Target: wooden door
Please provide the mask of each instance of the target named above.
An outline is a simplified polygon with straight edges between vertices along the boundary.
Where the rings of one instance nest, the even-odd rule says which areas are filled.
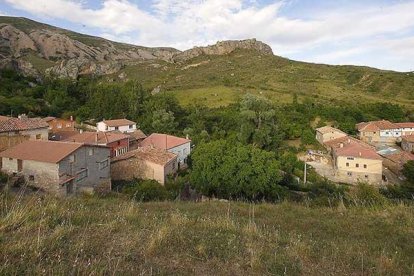
[[[23,161],[19,159],[17,160],[18,164],[18,172],[21,172],[23,168]]]

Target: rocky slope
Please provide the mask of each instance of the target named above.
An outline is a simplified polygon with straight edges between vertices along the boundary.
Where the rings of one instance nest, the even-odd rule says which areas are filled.
[[[106,75],[116,73],[127,64],[134,64],[146,61],[162,61],[170,63],[182,62],[203,55],[227,55],[237,49],[251,49],[269,55],[273,54],[271,48],[267,45],[254,39],[239,41],[227,41],[219,42],[215,45],[204,47],[198,47],[182,52],[172,48],[152,48],[119,43],[96,37],[81,34],[58,28],[23,18],[9,17],[0,17],[0,66],[13,68],[19,70],[25,75],[40,77],[44,74],[51,75],[62,78],[71,78],[75,79],[80,75]]]

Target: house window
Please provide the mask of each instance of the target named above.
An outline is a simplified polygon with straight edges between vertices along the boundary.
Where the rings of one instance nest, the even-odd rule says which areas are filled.
[[[76,158],[74,154],[69,156],[69,161],[70,163],[74,163],[76,160]]]
[[[94,149],[92,148],[91,147],[88,151],[88,155],[91,156],[94,154]]]
[[[14,158],[9,158],[9,161],[12,161],[13,159]]]
[[[116,125],[115,130],[119,130],[119,127],[117,126]]]
[[[133,129],[133,125],[129,125],[129,129]]]
[[[367,167],[367,165],[365,163],[364,166],[365,170]]]
[[[29,181],[34,181],[34,175],[29,175]]]
[[[357,168],[359,168],[359,164],[357,162],[356,167]]]
[[[99,162],[99,169],[102,170],[108,167],[109,165],[109,159],[106,159],[106,160]]]
[[[36,140],[40,140],[41,138],[41,134],[36,134]]]
[[[349,163],[346,163],[346,167],[349,167]]]
[[[62,128],[62,124],[60,122],[58,125],[57,123],[57,128],[60,129]]]
[[[80,171],[77,174],[76,181],[79,182],[88,177],[88,170],[86,169],[84,169]]]
[[[354,160],[354,158],[352,157],[347,157],[347,160]]]
[[[347,172],[347,174],[350,178],[352,176],[352,172]]]

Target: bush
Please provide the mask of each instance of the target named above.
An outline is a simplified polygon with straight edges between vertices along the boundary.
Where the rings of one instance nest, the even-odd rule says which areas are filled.
[[[165,187],[160,184],[154,180],[137,180],[137,181],[125,187],[124,187],[122,191],[138,201],[162,201],[168,199],[168,193]]]
[[[5,184],[8,180],[8,175],[0,171],[0,184],[4,184],[3,183]]]
[[[370,185],[366,183],[358,183],[358,185],[349,192],[346,197],[347,202],[354,205],[359,206],[381,206],[387,203],[387,199],[382,195],[377,187]]]

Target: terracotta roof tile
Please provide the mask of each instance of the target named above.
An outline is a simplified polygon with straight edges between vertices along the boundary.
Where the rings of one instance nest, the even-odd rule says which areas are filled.
[[[116,162],[132,158],[136,158],[147,161],[164,166],[172,161],[172,160],[177,159],[177,155],[173,153],[163,150],[155,148],[147,147],[141,147],[137,149],[126,153],[122,155],[112,158],[111,162]]]
[[[350,136],[344,136],[346,137],[342,137],[325,142],[324,144],[329,147],[333,149],[336,148],[338,148],[342,145],[353,144],[358,144],[364,147],[372,149],[375,149],[375,147],[363,142],[364,141],[362,141]]]
[[[414,160],[414,154],[402,151],[400,152],[384,156],[386,158],[396,163],[403,164],[411,160]]]
[[[11,158],[25,160],[31,160],[49,163],[57,163],[84,145],[80,143],[59,142],[51,141],[29,140],[4,151],[0,153],[0,157]]]
[[[345,144],[341,147],[333,149],[335,153],[336,156],[354,157],[359,158],[382,160],[381,156],[377,154],[375,150],[371,148],[369,148],[359,143],[348,143],[350,144]]]
[[[184,144],[190,142],[191,142],[191,140],[184,138],[173,136],[171,135],[154,133],[141,142],[141,146],[145,147],[148,146],[152,146],[156,148],[167,150]]]
[[[370,132],[383,130],[394,129],[399,129],[400,127],[394,123],[391,122],[387,120],[382,120],[380,121],[363,122],[356,125],[359,132],[360,131],[368,131]]]
[[[69,137],[64,141],[92,144],[96,144],[96,143],[105,145],[114,142],[125,139],[129,139],[128,135],[116,132],[82,132],[84,133],[79,133],[75,135]]]
[[[412,143],[414,142],[414,135],[404,135],[406,136],[402,136],[402,141],[404,141]]]
[[[394,123],[401,128],[414,128],[414,122],[405,122],[401,123]]]
[[[47,128],[50,126],[40,118],[10,118],[7,120],[0,120],[0,132],[20,131],[36,129],[43,128]]]
[[[113,120],[104,120],[103,122],[108,126],[112,127],[123,126],[127,125],[136,124],[135,122],[125,119],[117,119]]]
[[[138,140],[147,138],[147,136],[144,132],[139,129],[137,129],[137,130],[131,133],[127,133],[127,135],[129,135],[132,141],[133,140]]]
[[[8,120],[12,117],[4,116],[0,115],[0,121],[3,121]]]

